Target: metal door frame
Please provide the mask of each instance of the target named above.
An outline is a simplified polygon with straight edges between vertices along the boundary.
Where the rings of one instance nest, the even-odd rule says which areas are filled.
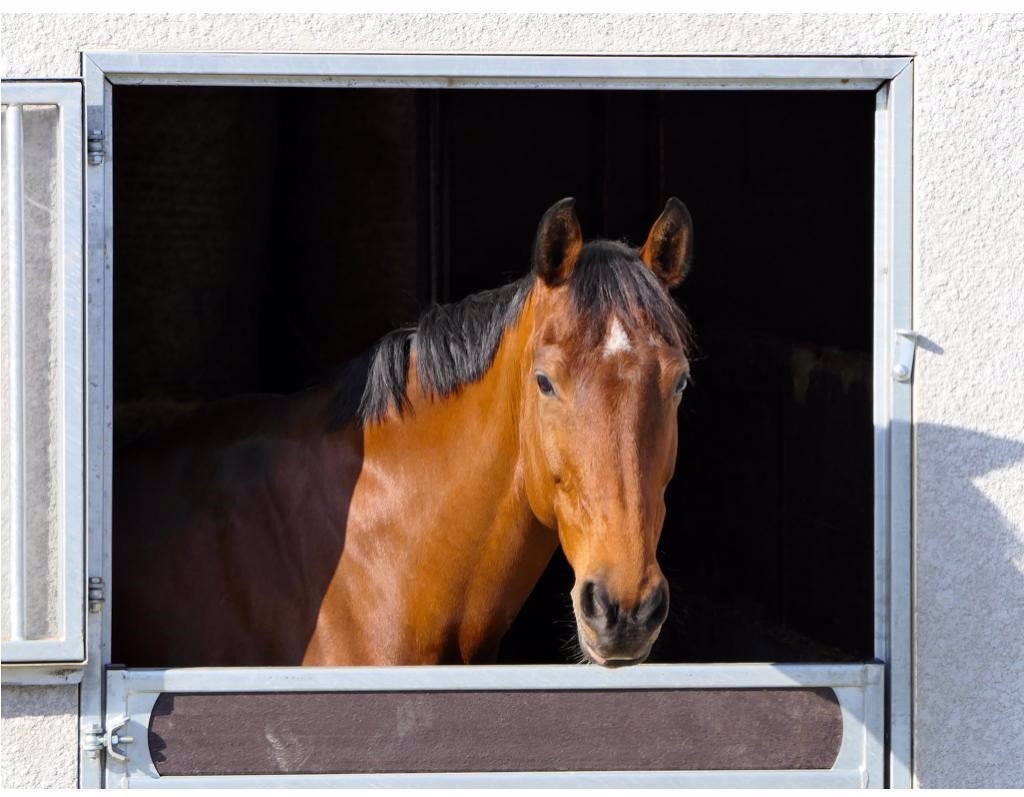
[[[911,786],[911,664],[912,584],[911,513],[912,509],[911,390],[914,336],[911,325],[913,80],[913,60],[910,56],[880,57],[562,56],[198,53],[146,53],[97,51],[84,53],[85,115],[90,154],[87,170],[87,458],[88,574],[110,583],[111,458],[112,454],[112,158],[114,151],[111,110],[112,87],[119,84],[248,86],[455,88],[515,88],[717,90],[874,90],[876,94],[875,135],[874,375],[875,483],[875,657],[885,665],[886,783],[897,788]],[[104,666],[109,663],[110,612],[88,614],[88,661],[81,693],[82,738],[90,740],[95,756],[82,755],[80,784],[84,787],[103,785],[102,755],[95,749],[104,729]],[[554,667],[549,681],[566,686],[587,683],[586,668]],[[346,677],[327,667],[313,675],[327,683]],[[264,670],[237,669],[235,680]],[[502,668],[511,683],[521,667]],[[424,677],[431,677],[445,668],[424,668]],[[638,672],[651,671],[657,665],[643,665]],[[469,670],[457,668],[465,678],[473,678]],[[666,665],[681,672],[688,665]],[[722,671],[738,665],[717,665]],[[382,679],[391,670],[379,668]]]

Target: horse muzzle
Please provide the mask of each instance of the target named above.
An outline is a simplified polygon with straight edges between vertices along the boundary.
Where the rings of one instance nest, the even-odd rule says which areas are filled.
[[[594,581],[586,581],[581,588],[576,603],[577,629],[581,650],[590,661],[606,667],[618,667],[641,663],[647,658],[667,616],[669,599],[667,584],[662,580],[631,610],[626,609],[612,597],[604,586]]]

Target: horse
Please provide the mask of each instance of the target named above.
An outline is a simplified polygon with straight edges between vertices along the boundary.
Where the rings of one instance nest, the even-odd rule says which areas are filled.
[[[495,660],[500,642],[560,544],[575,575],[571,598],[582,659],[611,668],[645,661],[668,613],[670,591],[655,556],[665,516],[664,493],[677,461],[677,411],[689,379],[690,332],[686,318],[668,291],[682,281],[690,264],[693,237],[691,215],[673,196],[654,223],[641,249],[611,240],[584,241],[573,198],[562,199],[543,213],[532,248],[532,270],[517,282],[428,310],[414,326],[397,329],[323,383],[289,396],[243,396],[214,403],[116,455],[113,515],[113,660],[131,666],[475,664]]]

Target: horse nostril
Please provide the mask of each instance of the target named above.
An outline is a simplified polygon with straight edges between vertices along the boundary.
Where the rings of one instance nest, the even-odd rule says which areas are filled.
[[[618,621],[618,607],[610,598],[606,590],[601,586],[592,581],[586,581],[583,586],[580,593],[580,608],[584,618],[595,630],[601,630],[610,627]]]
[[[637,613],[637,620],[649,629],[654,629],[663,623],[668,613],[668,588],[662,583],[641,605]]]
[[[583,586],[580,593],[580,609],[585,619],[591,621],[599,616],[599,609],[597,604],[596,591],[596,584],[592,581],[586,581]]]

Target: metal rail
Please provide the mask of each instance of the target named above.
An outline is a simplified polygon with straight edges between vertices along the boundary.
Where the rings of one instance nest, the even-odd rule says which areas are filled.
[[[22,166],[23,124],[22,106],[9,103],[4,112],[5,129],[4,144],[6,152],[5,191],[7,210],[7,248],[9,305],[7,335],[9,351],[9,373],[8,378],[10,474],[9,478],[10,564],[9,574],[10,638],[16,641],[25,639],[25,456],[24,442],[25,418],[24,395],[24,273],[23,170]]]

